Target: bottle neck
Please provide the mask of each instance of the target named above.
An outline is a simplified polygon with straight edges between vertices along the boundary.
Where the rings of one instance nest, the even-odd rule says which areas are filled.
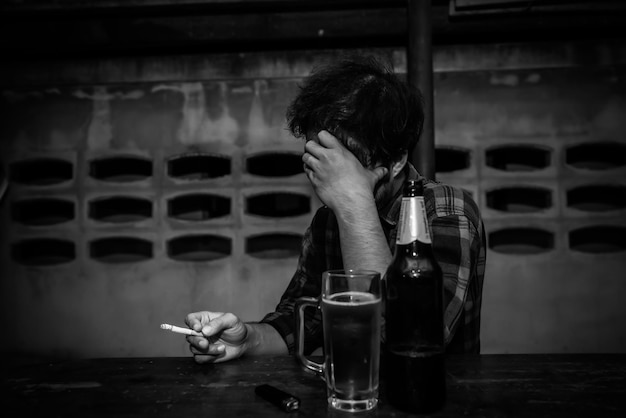
[[[404,196],[402,199],[396,242],[397,246],[407,245],[415,241],[430,245],[432,242],[426,212],[424,198],[423,196]]]

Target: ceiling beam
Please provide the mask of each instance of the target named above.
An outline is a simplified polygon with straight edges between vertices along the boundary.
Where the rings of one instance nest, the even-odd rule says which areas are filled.
[[[62,7],[0,7],[0,54],[9,59],[81,58],[237,52],[342,48],[405,47],[408,35],[406,1],[390,0],[324,0],[314,1],[272,0],[222,0],[215,2],[182,1],[178,2],[154,1],[152,6],[138,6],[137,2],[103,1],[100,6]],[[580,14],[517,15],[467,19],[451,19],[448,4],[437,1],[432,5],[432,45],[547,41],[622,38],[625,13]],[[127,6],[114,6],[122,2]]]

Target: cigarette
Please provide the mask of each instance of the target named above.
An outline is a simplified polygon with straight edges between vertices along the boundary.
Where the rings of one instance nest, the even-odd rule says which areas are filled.
[[[172,332],[181,334],[188,335],[203,337],[203,334],[194,330],[188,328],[184,328],[168,324],[161,324],[160,327],[161,329],[168,330]]]

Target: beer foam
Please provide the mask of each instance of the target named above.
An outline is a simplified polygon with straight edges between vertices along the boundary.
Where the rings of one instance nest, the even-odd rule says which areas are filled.
[[[353,291],[344,292],[336,293],[329,297],[332,299],[324,298],[323,302],[329,304],[345,306],[356,306],[379,303],[382,299],[370,293],[365,292]],[[336,299],[344,299],[343,298],[350,299],[346,301]]]

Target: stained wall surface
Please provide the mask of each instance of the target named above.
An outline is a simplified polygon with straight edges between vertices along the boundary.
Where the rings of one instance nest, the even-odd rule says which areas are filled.
[[[147,356],[188,354],[184,338],[159,330],[160,322],[181,324],[187,312],[205,309],[236,312],[245,320],[257,320],[274,308],[296,265],[300,238],[319,204],[301,170],[302,142],[290,136],[284,126],[284,110],[311,67],[340,55],[342,50],[290,53],[224,54],[217,56],[166,57],[16,66],[4,70],[0,101],[0,156],[13,181],[0,213],[3,349],[60,356]],[[623,271],[626,264],[626,167],[624,49],[621,45],[568,43],[438,47],[435,52],[435,113],[438,180],[469,189],[482,209],[489,237],[488,266],[484,289],[482,339],[484,352],[626,351],[626,308],[619,299],[626,289]],[[399,74],[407,70],[403,50],[370,50],[392,61]]]
[[[436,145],[438,154],[438,179],[465,187],[477,197],[485,220],[489,239],[488,271],[483,294],[482,333],[483,352],[623,352],[626,348],[626,333],[621,325],[626,318],[626,311],[619,297],[626,288],[624,270],[626,259],[626,136],[626,97],[623,47],[607,44],[553,44],[549,45],[502,45],[496,48],[475,47],[473,51],[451,48],[445,52],[447,66],[438,68],[436,86]]]

